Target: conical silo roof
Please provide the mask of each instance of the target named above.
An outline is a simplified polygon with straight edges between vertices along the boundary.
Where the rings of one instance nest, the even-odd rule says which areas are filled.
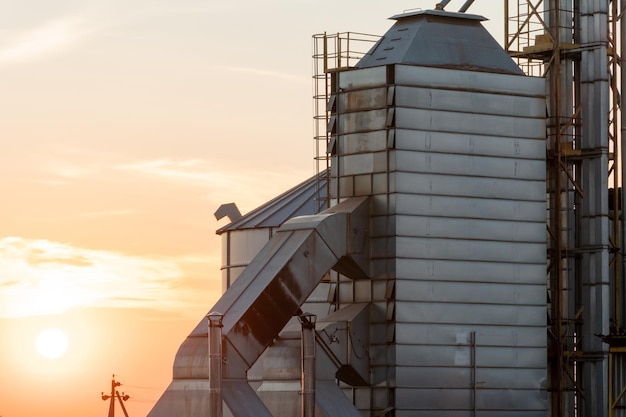
[[[355,67],[362,68],[393,64],[401,64],[423,66],[524,75],[522,71],[498,43],[480,23],[487,19],[478,15],[432,10],[425,10],[391,16],[396,22],[379,41]]]
[[[305,215],[312,215],[318,213],[317,207],[321,206],[319,211],[326,210],[326,198],[327,172],[324,171],[308,179],[283,193],[230,223],[220,228],[215,232],[219,235],[228,231],[258,228],[264,228],[279,227],[286,221],[294,217]]]

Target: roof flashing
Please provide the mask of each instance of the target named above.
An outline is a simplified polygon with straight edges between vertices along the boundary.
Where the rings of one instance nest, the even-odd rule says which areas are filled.
[[[441,10],[415,10],[391,16],[389,19],[392,20],[399,20],[416,16],[424,15],[428,15],[446,17],[457,18],[471,20],[483,21],[490,20],[485,17],[480,15],[463,13],[457,12],[452,12]]]

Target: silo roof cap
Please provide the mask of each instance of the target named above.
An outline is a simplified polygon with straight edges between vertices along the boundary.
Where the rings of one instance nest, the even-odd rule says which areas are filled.
[[[419,10],[396,15],[391,17],[396,22],[357,64],[355,68],[364,68],[397,64],[443,68],[520,75],[525,74],[503,48],[480,23],[487,18],[479,15],[439,10]]]
[[[454,17],[466,19],[471,20],[484,21],[488,20],[486,17],[479,15],[463,13],[451,12],[440,10],[415,10],[392,16],[388,19],[393,20],[399,20],[405,18],[422,15],[430,15],[437,16]]]

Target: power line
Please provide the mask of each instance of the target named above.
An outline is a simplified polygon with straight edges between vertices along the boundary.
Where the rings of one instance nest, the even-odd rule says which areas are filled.
[[[129,417],[126,409],[124,403],[126,401],[131,397],[123,392],[121,394],[115,389],[119,386],[123,384],[115,380],[115,376],[113,374],[111,384],[111,395],[105,395],[102,391],[101,396],[103,401],[110,400],[108,417],[114,417],[115,413],[115,399],[117,399],[121,407],[125,417]]]

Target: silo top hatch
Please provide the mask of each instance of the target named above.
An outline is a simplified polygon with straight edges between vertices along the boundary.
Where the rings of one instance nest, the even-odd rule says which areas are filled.
[[[422,10],[391,16],[396,22],[368,53],[359,62],[355,67],[362,68],[393,64],[401,64],[509,74],[524,75],[522,71],[498,43],[480,23],[487,18],[477,15],[436,10]]]

